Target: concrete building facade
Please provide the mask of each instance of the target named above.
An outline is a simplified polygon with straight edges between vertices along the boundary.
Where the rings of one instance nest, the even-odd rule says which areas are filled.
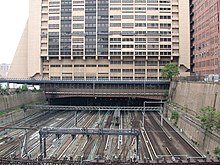
[[[192,0],[190,1],[191,15],[190,13],[191,19],[191,55],[193,62],[193,72],[194,72],[201,75],[216,74],[220,74],[220,18],[220,0]]]
[[[3,64],[0,64],[0,78],[6,78],[8,73],[8,71],[10,67],[10,65],[5,63],[1,63]]]
[[[182,76],[188,75],[190,66],[190,30],[189,1],[185,0],[30,0],[30,13],[28,21],[17,50],[9,73],[9,77],[25,78],[41,78],[57,80],[142,80],[155,79],[159,80],[161,77],[161,69],[168,63],[174,63],[178,65]]]

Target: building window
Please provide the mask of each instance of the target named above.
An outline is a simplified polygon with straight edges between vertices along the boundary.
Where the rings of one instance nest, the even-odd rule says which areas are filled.
[[[109,67],[109,65],[107,64],[99,64],[98,67]]]
[[[72,80],[72,77],[70,76],[64,76],[63,75],[62,80]]]
[[[164,49],[162,50],[167,49],[171,49],[171,45],[160,45],[160,49]]]
[[[84,67],[84,65],[74,65],[74,67]]]
[[[121,23],[110,23],[110,27],[121,27]]]
[[[49,29],[59,29],[59,24],[49,24]]]
[[[145,69],[135,69],[135,73],[144,73],[145,71]]]
[[[110,72],[121,72],[121,69],[110,69]]]
[[[49,20],[59,20],[59,16],[49,16]]]
[[[72,65],[62,65],[62,67],[72,67]]]
[[[51,76],[50,79],[53,80],[60,80],[60,77],[58,76]]]
[[[145,66],[145,61],[135,61],[135,66]]]
[[[50,67],[60,67],[60,65],[59,65],[53,64],[55,65],[50,65]]]
[[[121,64],[121,61],[110,61],[110,64]]]
[[[126,72],[133,72],[133,69],[124,69],[121,71]]]
[[[158,61],[147,61],[147,65],[150,66],[157,66],[158,65]]]
[[[86,65],[86,67],[96,67],[98,65]]]

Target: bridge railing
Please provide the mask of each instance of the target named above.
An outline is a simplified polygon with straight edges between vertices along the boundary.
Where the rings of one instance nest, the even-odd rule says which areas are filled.
[[[69,80],[55,80],[43,78],[0,78],[0,83],[63,83],[67,82],[65,83],[80,82],[85,82],[83,83],[87,82],[94,83],[101,82],[105,83],[104,82],[108,83],[115,82],[128,82],[126,83],[130,82],[132,83],[133,82],[171,82],[168,80],[163,80],[153,79],[137,80],[111,80],[113,79],[105,80],[73,80],[75,79]]]

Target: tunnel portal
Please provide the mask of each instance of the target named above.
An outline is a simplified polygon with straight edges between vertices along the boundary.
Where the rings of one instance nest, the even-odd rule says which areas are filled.
[[[144,102],[147,101],[155,101],[153,100],[146,99],[140,98],[134,98],[126,97],[128,98],[122,97],[69,97],[65,98],[53,98],[48,100],[49,104],[52,105],[61,105],[80,106],[143,106]],[[157,106],[159,105],[154,105]]]

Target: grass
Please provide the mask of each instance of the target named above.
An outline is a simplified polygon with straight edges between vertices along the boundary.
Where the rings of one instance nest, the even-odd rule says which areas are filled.
[[[2,116],[8,113],[14,112],[18,112],[24,109],[21,108],[21,106],[17,106],[19,107],[16,107],[8,109],[1,111],[0,112],[0,116]]]
[[[4,115],[6,113],[1,111],[0,112],[0,116]]]

